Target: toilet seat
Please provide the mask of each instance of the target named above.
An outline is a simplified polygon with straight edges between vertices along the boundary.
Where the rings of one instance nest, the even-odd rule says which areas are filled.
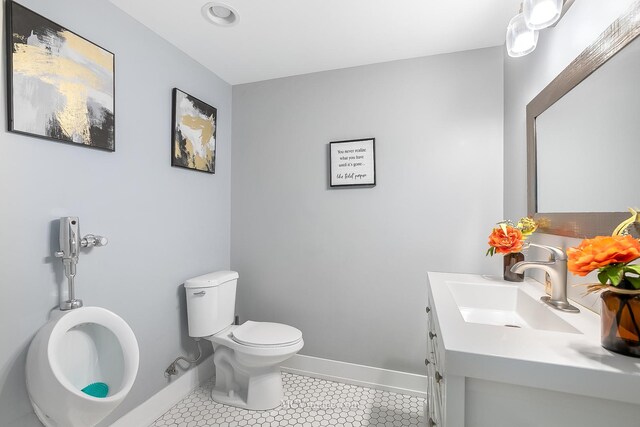
[[[302,337],[302,332],[296,328],[288,325],[278,323],[246,321],[246,322],[233,330],[231,334],[231,339],[239,344],[252,347],[281,347],[290,346],[301,341]]]

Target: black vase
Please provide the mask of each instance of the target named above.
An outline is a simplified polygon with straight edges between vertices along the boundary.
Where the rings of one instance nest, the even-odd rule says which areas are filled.
[[[504,269],[503,274],[504,280],[514,282],[524,282],[524,273],[520,274],[514,273],[510,269],[518,262],[524,261],[525,257],[520,251],[516,253],[509,253],[504,256]]]

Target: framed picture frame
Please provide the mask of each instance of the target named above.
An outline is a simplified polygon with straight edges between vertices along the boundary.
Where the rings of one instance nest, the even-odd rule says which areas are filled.
[[[171,166],[179,167],[214,174],[215,172],[217,109],[177,88],[174,88],[172,94],[172,127],[171,150]]]
[[[375,138],[360,139],[330,142],[330,187],[372,187],[376,185],[375,150]]]
[[[8,129],[12,132],[62,142],[115,152],[115,54],[35,12],[13,1],[9,0],[6,2],[7,82]]]

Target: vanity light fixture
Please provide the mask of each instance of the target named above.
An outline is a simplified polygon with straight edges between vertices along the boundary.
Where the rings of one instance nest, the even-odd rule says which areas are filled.
[[[239,20],[239,15],[237,11],[230,6],[226,4],[218,2],[209,2],[204,5],[201,10],[205,19],[210,22],[217,25],[230,27],[237,24]]]
[[[562,17],[571,6],[575,0],[523,0],[518,15],[511,19],[507,28],[506,45],[509,56],[514,57],[522,57],[532,52],[536,48],[538,39],[538,31],[555,25]]]
[[[523,0],[523,14],[527,26],[533,30],[540,30],[551,26],[557,22],[562,15],[564,0]]]
[[[521,13],[512,18],[507,28],[506,45],[509,56],[514,57],[519,57],[524,56],[532,52],[536,48],[538,39],[538,31],[530,28],[526,25],[524,14]]]

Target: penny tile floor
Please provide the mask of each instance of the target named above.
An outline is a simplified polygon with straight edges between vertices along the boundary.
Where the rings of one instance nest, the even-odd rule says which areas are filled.
[[[345,427],[376,426],[400,427],[405,426],[421,426],[425,425],[422,411],[423,398],[367,388],[282,372],[284,395],[282,406],[268,411],[250,411],[220,404],[211,400],[212,380],[206,383],[194,391],[153,423],[151,427],[182,427],[215,426],[223,427],[246,426],[276,427],[281,426],[341,426]]]

